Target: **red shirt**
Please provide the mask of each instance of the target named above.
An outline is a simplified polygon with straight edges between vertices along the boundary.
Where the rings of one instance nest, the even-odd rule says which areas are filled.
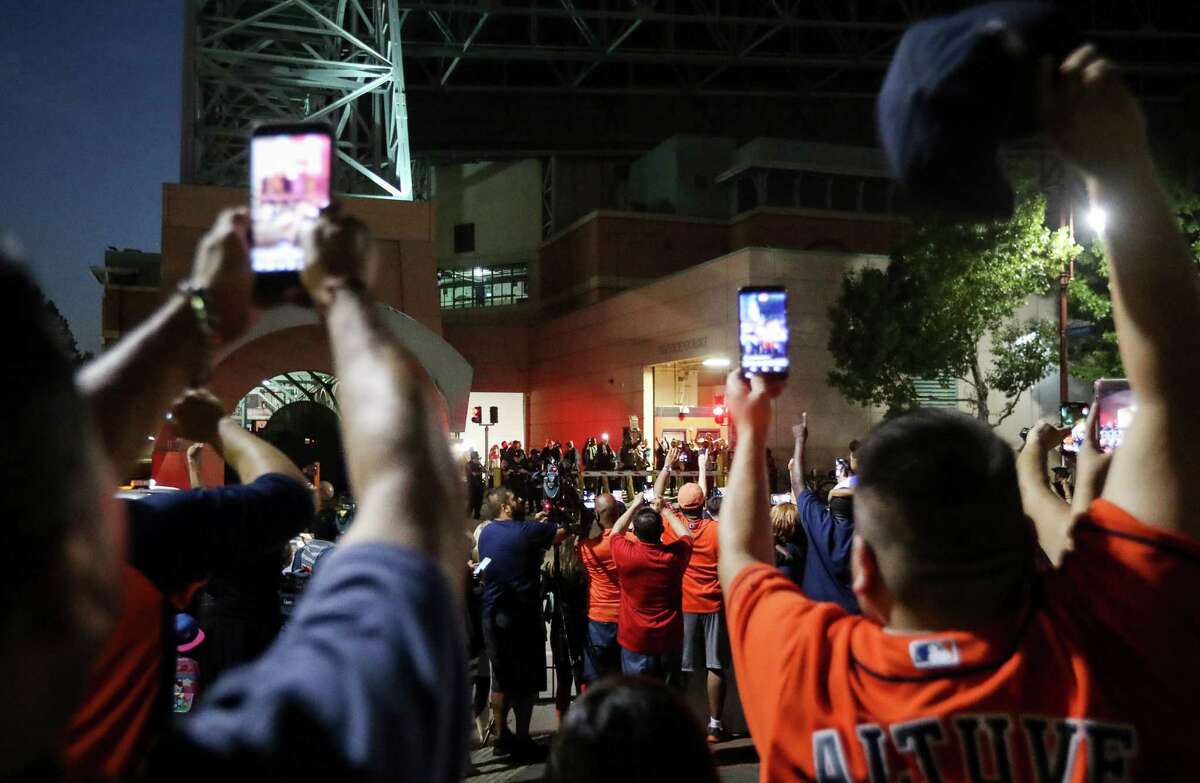
[[[693,538],[693,551],[683,578],[683,595],[682,608],[684,612],[705,614],[719,612],[722,607],[722,595],[718,575],[718,523],[710,518],[693,520],[666,507],[663,514],[672,514],[689,529]],[[669,542],[675,538],[672,526],[668,523],[664,528],[663,542]]]
[[[619,574],[621,588],[618,633],[618,642],[622,648],[642,654],[651,655],[680,650],[682,645],[682,578],[692,551],[692,541],[687,536],[667,544],[648,544],[639,540],[631,541],[619,536],[610,538],[613,559]]]
[[[621,591],[617,569],[613,559],[610,537],[612,529],[604,529],[598,538],[582,539],[578,542],[578,552],[589,578],[589,596],[588,619],[596,622],[617,623],[619,618],[619,610]]]
[[[810,602],[791,581],[766,564],[744,568],[729,590],[729,632],[744,710],[760,758],[762,780],[894,780],[906,773],[915,780],[1190,780],[1200,775],[1200,757],[1195,752],[1195,709],[1200,693],[1200,541],[1146,526],[1109,502],[1097,501],[1073,529],[1074,546],[1058,570],[1042,576],[1028,617],[1019,630],[994,638],[965,632],[891,634],[866,618],[848,615],[835,604]]]

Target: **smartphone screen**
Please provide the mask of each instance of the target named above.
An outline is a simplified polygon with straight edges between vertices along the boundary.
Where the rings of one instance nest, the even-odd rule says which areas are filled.
[[[1071,428],[1070,432],[1064,439],[1061,447],[1064,452],[1077,453],[1082,444],[1087,436],[1086,420],[1089,414],[1089,403],[1075,402],[1067,402],[1060,407],[1060,416],[1061,426]]]
[[[252,230],[251,263],[254,273],[264,274],[299,271],[303,261],[301,238],[304,230],[316,221],[321,211],[330,204],[332,163],[332,142],[329,130],[320,125],[300,126],[263,126],[255,130],[251,140],[250,188]]]
[[[1098,437],[1101,450],[1108,453],[1120,446],[1137,410],[1136,400],[1127,380],[1123,379],[1100,379],[1095,384],[1096,396]]]
[[[650,503],[654,502],[656,498],[655,492],[653,488],[649,488],[643,492],[643,497],[645,502]]]
[[[787,295],[784,287],[751,287],[740,289],[738,297],[739,325],[739,338],[741,353],[741,364],[744,373],[781,377],[786,376],[789,368],[788,349],[789,334],[786,303]]]

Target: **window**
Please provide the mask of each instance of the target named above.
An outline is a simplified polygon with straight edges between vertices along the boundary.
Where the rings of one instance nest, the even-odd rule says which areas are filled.
[[[829,179],[827,175],[809,172],[804,172],[801,176],[797,185],[797,205],[802,208],[819,209],[829,209]]]
[[[474,252],[475,248],[475,228],[474,223],[466,223],[462,224],[456,224],[454,228],[454,253],[463,253]]]
[[[859,207],[859,190],[860,180],[856,177],[840,175],[833,175],[831,189],[831,208],[840,211],[857,211]]]
[[[461,309],[512,305],[528,300],[528,264],[512,264],[460,269],[442,269],[437,272],[440,297],[441,309]]]
[[[934,378],[915,378],[913,382],[920,404],[925,407],[958,408],[958,394],[957,383],[953,380],[942,380]]]
[[[869,178],[862,181],[862,208],[864,212],[879,213],[884,213],[888,212],[889,193],[891,185],[890,181],[883,179]]]

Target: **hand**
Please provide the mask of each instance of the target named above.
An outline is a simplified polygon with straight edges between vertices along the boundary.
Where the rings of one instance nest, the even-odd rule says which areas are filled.
[[[760,375],[752,375],[749,380],[743,377],[740,369],[735,369],[728,375],[726,385],[726,401],[734,422],[744,428],[747,434],[752,433],[764,438],[773,416],[771,401],[781,393],[785,384],[782,380],[768,380]]]
[[[1040,450],[1044,454],[1062,443],[1071,432],[1073,428],[1056,426],[1044,419],[1036,423],[1027,436],[1026,445],[1036,445]]]
[[[347,286],[365,287],[369,278],[368,262],[370,239],[366,226],[353,217],[340,215],[333,206],[305,233],[302,239],[304,248],[305,262],[300,277],[310,297],[319,311],[327,309],[337,288]]]
[[[219,421],[227,414],[220,400],[207,390],[201,389],[190,389],[172,404],[172,417],[177,433],[183,438],[199,443],[211,443],[216,440]]]
[[[807,421],[807,411],[802,412],[801,423],[792,427],[792,432],[794,440],[801,442],[802,444],[806,442],[808,436]]]
[[[206,290],[213,328],[222,341],[229,342],[245,332],[252,320],[252,297],[254,278],[249,262],[248,239],[249,216],[246,208],[222,211],[213,227],[201,240],[196,251],[190,280],[193,286]]]
[[[680,453],[680,449],[677,447],[671,447],[668,451],[664,464],[665,467],[670,468],[677,463]]]
[[[1059,153],[1089,175],[1107,174],[1127,166],[1137,153],[1148,155],[1144,116],[1139,104],[1110,61],[1102,58],[1090,44],[1073,51],[1056,69],[1048,60],[1044,62],[1039,88],[1039,105],[1043,123]]]
[[[1073,514],[1077,515],[1086,512],[1092,501],[1101,496],[1111,462],[1112,454],[1103,452],[1099,445],[1099,426],[1096,400],[1089,406],[1089,415],[1087,419],[1087,436],[1080,447],[1076,462],[1074,495],[1071,502]]]

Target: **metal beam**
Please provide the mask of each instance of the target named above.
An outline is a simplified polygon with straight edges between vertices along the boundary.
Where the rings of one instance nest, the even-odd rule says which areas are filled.
[[[462,45],[462,51],[466,52],[479,34],[488,18],[488,15],[485,11],[481,16],[467,38]],[[461,56],[454,58],[442,75],[440,79],[440,84],[444,86],[457,67],[461,60]]]

